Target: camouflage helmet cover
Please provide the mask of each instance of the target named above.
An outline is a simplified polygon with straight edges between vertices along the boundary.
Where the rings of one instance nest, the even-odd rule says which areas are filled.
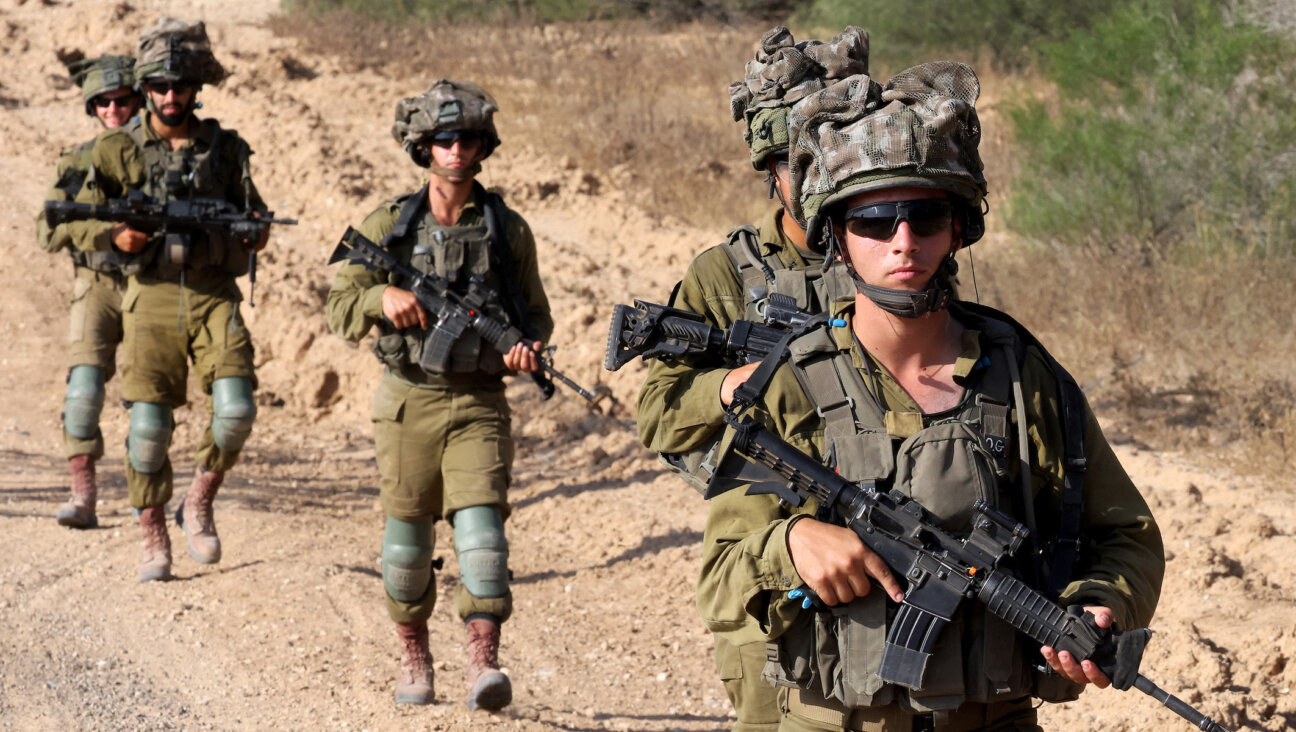
[[[778,25],[763,35],[754,58],[745,65],[745,79],[731,83],[729,89],[731,111],[734,121],[744,121],[744,139],[749,146],[752,165],[757,170],[762,169],[767,156],[787,151],[789,145],[787,118],[788,108],[803,98],[822,89],[832,80],[868,73],[869,37],[866,30],[850,25],[826,43],[814,40],[797,43],[786,27]]]
[[[204,23],[200,21],[192,24],[173,18],[164,17],[159,19],[156,25],[140,35],[137,51],[136,79],[142,82],[151,78],[160,78],[175,81],[186,81],[198,84],[218,85],[227,77],[226,71],[214,56]]]
[[[827,215],[836,203],[861,192],[903,186],[941,188],[960,198],[978,216],[988,190],[978,149],[982,129],[974,106],[980,92],[978,77],[968,65],[952,61],[938,61],[906,69],[882,86],[865,75],[843,79],[797,104],[789,114],[791,184],[794,192],[791,211],[800,223],[807,224],[808,241],[819,241]]]
[[[88,102],[98,95],[119,89],[133,87],[135,80],[133,68],[134,61],[133,57],[122,55],[106,55],[93,59],[80,59],[66,64],[74,84],[80,87],[84,101]]]
[[[496,100],[480,86],[471,82],[440,79],[435,82],[421,95],[400,100],[396,106],[392,135],[415,162],[424,167],[428,166],[426,157],[418,152],[418,144],[438,133],[461,130],[482,133],[482,148],[477,161],[487,158],[500,143],[493,120],[493,114],[499,109]]]

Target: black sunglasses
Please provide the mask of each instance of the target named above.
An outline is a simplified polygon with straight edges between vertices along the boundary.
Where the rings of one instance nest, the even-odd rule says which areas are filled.
[[[190,92],[194,88],[192,83],[176,81],[148,81],[145,84],[149,91],[159,95],[165,95],[173,90],[177,93],[182,94]]]
[[[130,106],[136,102],[136,98],[133,94],[109,98],[105,96],[96,96],[91,102],[98,108],[105,109],[115,104],[119,107],[126,107]]]
[[[466,147],[470,147],[478,144],[482,141],[482,137],[479,132],[462,130],[440,132],[434,135],[431,140],[431,144],[444,148],[450,148],[457,142]]]
[[[845,215],[845,223],[848,231],[852,234],[881,241],[889,240],[894,236],[900,221],[907,221],[914,235],[925,237],[941,232],[951,226],[955,206],[946,199],[919,199],[906,201],[872,203],[849,209]]]

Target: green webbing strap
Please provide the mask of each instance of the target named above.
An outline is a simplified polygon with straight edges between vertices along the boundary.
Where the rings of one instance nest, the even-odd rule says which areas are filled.
[[[489,234],[490,257],[492,266],[498,273],[503,286],[502,300],[508,315],[513,322],[529,340],[537,340],[529,320],[526,301],[522,294],[512,255],[505,240],[502,223],[499,210],[505,206],[499,195],[486,190],[479,184],[474,183],[483,205],[484,217]]]

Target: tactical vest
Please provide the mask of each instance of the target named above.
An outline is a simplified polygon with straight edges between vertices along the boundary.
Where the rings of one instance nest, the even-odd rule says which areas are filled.
[[[145,170],[141,192],[159,201],[193,198],[217,198],[226,200],[231,181],[238,181],[246,199],[229,201],[237,206],[245,206],[250,188],[249,147],[232,131],[222,130],[215,120],[195,120],[211,132],[210,144],[205,151],[197,152],[191,144],[174,151],[165,141],[149,139],[145,129],[145,118],[135,118],[124,128],[140,150]],[[172,232],[153,238],[139,255],[130,258],[121,268],[128,276],[144,272],[161,279],[180,280],[186,271],[213,271],[238,276],[248,273],[250,247],[221,233],[213,232]],[[230,152],[223,149],[230,145],[237,147]]]
[[[516,279],[511,270],[512,259],[500,225],[503,203],[499,196],[478,188],[478,198],[483,210],[483,224],[474,226],[442,226],[426,210],[427,193],[425,189],[398,199],[400,210],[396,225],[380,245],[390,250],[414,239],[409,265],[422,273],[436,275],[445,279],[453,291],[466,292],[470,277],[480,277],[502,297],[484,308],[488,314],[522,327],[518,316],[505,300],[518,288],[517,282],[507,282],[499,269],[510,269],[509,276]],[[435,338],[448,337],[436,331],[431,321],[427,331],[414,327],[396,331],[384,320],[379,323],[384,334],[374,343],[374,352],[381,362],[398,371],[418,365],[424,348]],[[482,372],[496,374],[505,371],[503,356],[470,327],[451,343],[451,363],[446,373]],[[493,261],[492,249],[509,260],[498,267]],[[393,276],[392,285],[405,288],[410,285]],[[428,312],[429,319],[435,321],[436,313]]]
[[[93,178],[94,173],[91,155],[95,140],[90,140],[66,152],[64,157],[71,157],[70,162],[63,171],[55,185],[62,193],[67,201],[73,201],[85,183]],[[121,261],[115,251],[86,251],[76,248],[68,236],[64,245],[68,249],[75,267],[82,267],[117,277],[121,277]],[[50,232],[52,237],[56,232]]]
[[[874,481],[882,488],[897,488],[927,508],[946,530],[957,535],[970,534],[973,503],[980,498],[1011,515],[1021,516],[1033,502],[1030,469],[1030,446],[1023,421],[1026,415],[1019,370],[1026,348],[1012,325],[987,317],[976,317],[968,326],[981,332],[990,347],[974,367],[960,404],[941,414],[900,413],[884,409],[878,385],[867,383],[848,351],[841,351],[827,329],[816,330],[792,342],[789,359],[794,375],[825,420],[824,452],[842,476],[854,482]],[[850,708],[886,705],[900,701],[915,712],[950,710],[964,702],[989,703],[1031,694],[1055,701],[1075,698],[1079,688],[1055,676],[1040,684],[1026,654],[1029,641],[974,601],[963,605],[943,632],[928,667],[921,691],[885,684],[877,675],[892,610],[884,593],[875,591],[829,613],[804,613],[798,624],[769,646],[765,678],[775,684],[815,689]],[[1038,581],[1033,556],[1026,556],[1027,582]]]
[[[764,306],[770,294],[783,294],[794,298],[798,308],[814,314],[823,311],[830,302],[854,291],[849,276],[841,266],[831,266],[826,274],[819,265],[796,269],[790,268],[774,253],[761,256],[760,233],[754,226],[744,225],[732,230],[721,246],[743,282],[744,319],[761,323],[764,319]],[[659,462],[700,493],[704,493],[719,460],[722,434],[691,451],[678,453],[659,453]]]

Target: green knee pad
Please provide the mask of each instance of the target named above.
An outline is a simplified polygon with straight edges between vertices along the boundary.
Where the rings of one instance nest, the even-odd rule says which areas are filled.
[[[460,566],[462,584],[468,592],[477,597],[486,598],[502,597],[508,594],[508,546],[499,509],[494,506],[475,506],[458,510],[453,517],[455,547]]]
[[[166,460],[173,427],[171,407],[161,404],[142,402],[134,402],[130,408],[130,422],[128,438],[128,453],[131,464],[135,471],[146,474],[152,474],[162,469]]]
[[[236,453],[240,451],[250,434],[257,410],[253,396],[253,388],[250,380],[243,377],[228,377],[214,380],[211,387],[213,412],[211,427],[215,443],[222,451]]]
[[[64,413],[64,425],[68,435],[81,440],[94,439],[98,433],[100,415],[105,401],[105,375],[103,370],[94,365],[80,365],[72,368],[68,377]]]
[[[408,522],[388,516],[386,520],[382,551],[382,572],[386,591],[395,600],[408,603],[417,601],[424,597],[432,580],[432,557],[434,549],[435,533],[432,520]]]

